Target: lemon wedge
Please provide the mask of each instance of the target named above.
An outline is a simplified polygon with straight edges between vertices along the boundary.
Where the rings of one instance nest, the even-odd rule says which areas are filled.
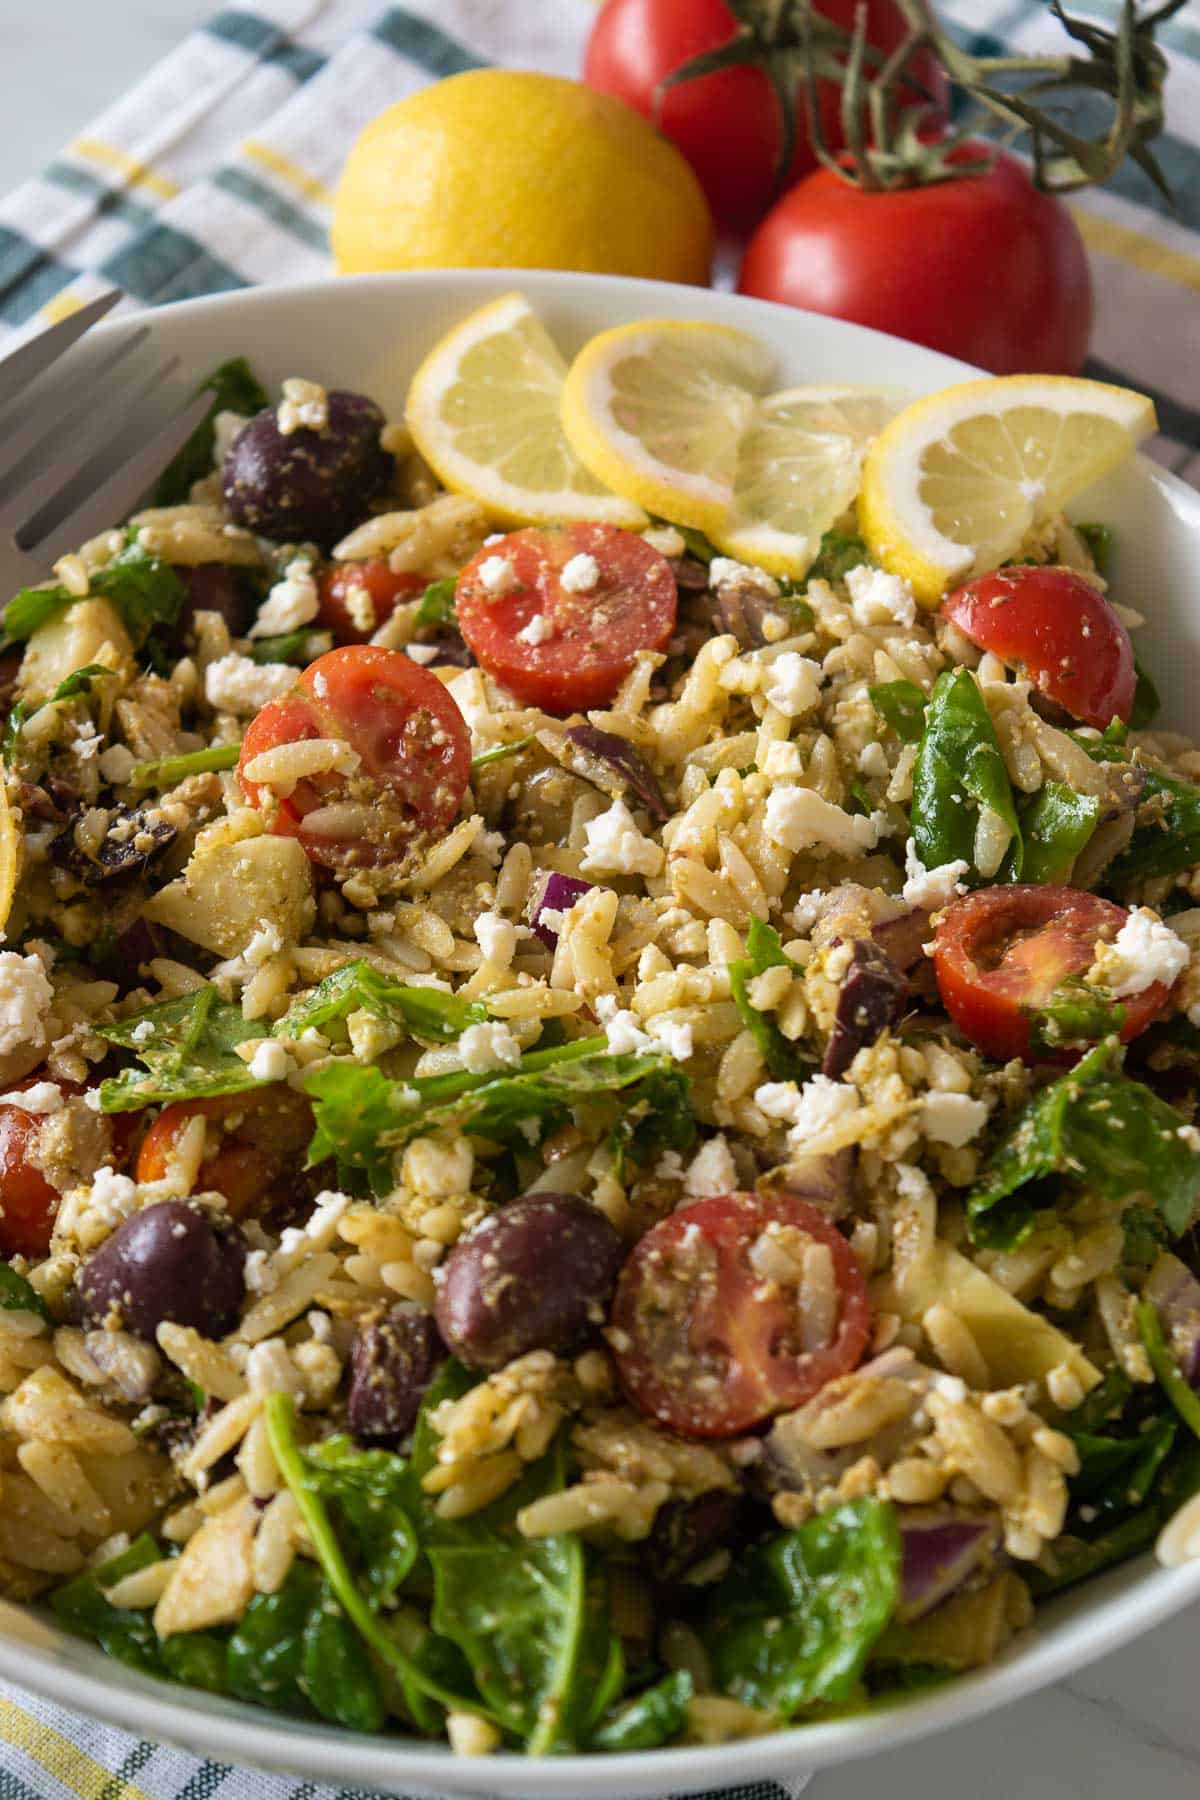
[[[769,383],[772,366],[771,354],[755,339],[734,328],[714,323],[654,320],[609,329],[589,341],[571,365],[562,393],[562,421],[572,448],[596,478],[627,499],[673,523],[693,526],[711,534],[723,524],[733,500],[740,442]]]
[[[1157,426],[1152,402],[1118,386],[1067,377],[1016,376],[971,381],[930,395],[905,408],[880,434],[866,456],[858,512],[860,529],[877,561],[910,581],[919,601],[935,606],[949,585],[991,569],[1016,554],[1029,530],[1122,461]]]
[[[476,501],[491,516],[507,526],[583,519],[639,529],[649,523],[639,506],[612,493],[581,464],[565,437],[560,420],[560,397],[567,364],[523,296],[514,292],[479,308],[442,338],[424,360],[411,381],[405,418],[418,449],[445,486]]]
[[[852,504],[859,488],[863,458],[868,446],[897,409],[898,399],[882,390],[815,386],[784,390],[759,403],[739,446],[733,494],[728,516],[712,534],[717,547],[741,561],[755,563],[775,575],[793,579],[802,578],[818,554],[822,537]]]

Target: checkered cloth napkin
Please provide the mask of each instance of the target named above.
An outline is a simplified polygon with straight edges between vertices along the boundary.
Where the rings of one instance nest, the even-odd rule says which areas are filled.
[[[30,325],[63,316],[100,288],[116,282],[138,307],[269,281],[310,279],[330,271],[326,238],[334,186],[344,154],[365,120],[427,81],[492,62],[574,75],[595,6],[586,0],[415,0],[405,8],[368,0],[261,0],[220,12],[74,141],[43,173],[0,202],[0,345]],[[1200,486],[1200,21],[1189,11],[1160,34],[1173,63],[1167,96],[1171,132],[1157,148],[1178,205],[1171,216],[1136,170],[1123,171],[1111,189],[1079,197],[1075,211],[1093,260],[1099,311],[1090,373],[1134,385],[1155,398],[1163,431],[1150,452]],[[356,1800],[356,1794],[240,1769],[146,1742],[67,1712],[18,1689],[0,1685],[0,1800]],[[974,47],[1042,48],[1059,30],[1037,0],[953,0],[942,8]],[[728,1792],[721,1800],[788,1800],[806,1785],[802,1774],[784,1786],[760,1782]],[[1116,0],[1079,0],[1085,12],[1112,15]]]

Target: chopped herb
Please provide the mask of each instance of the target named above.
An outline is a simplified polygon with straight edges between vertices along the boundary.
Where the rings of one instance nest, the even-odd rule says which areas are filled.
[[[1019,880],[1023,864],[1023,845],[1011,787],[995,729],[974,677],[964,667],[940,674],[929,701],[913,773],[911,822],[917,853],[926,868],[933,869],[955,861],[966,861],[977,883],[984,879],[975,862],[976,825],[982,808],[992,811],[1010,828],[1011,840],[1004,864],[1004,879]]]
[[[225,362],[215,369],[196,390],[197,395],[207,391],[213,393],[213,405],[209,414],[197,427],[160,477],[154,491],[154,504],[159,507],[176,505],[188,500],[193,484],[207,476],[213,467],[216,414],[225,410],[250,417],[267,407],[270,399],[246,359],[239,357]]]
[[[457,627],[455,602],[456,582],[453,578],[446,578],[429,583],[418,605],[415,617],[415,624],[418,629],[447,625]]]
[[[747,955],[728,964],[731,996],[744,1026],[750,1032],[771,1076],[777,1080],[800,1079],[813,1067],[813,1059],[786,1038],[773,1018],[756,1008],[749,999],[749,984],[770,967],[794,966],[784,953],[778,932],[755,916],[751,921],[747,936]]]
[[[69,674],[44,701],[31,705],[20,700],[14,705],[5,724],[0,751],[4,762],[11,765],[19,743],[20,736],[28,720],[48,706],[59,702],[89,694],[95,681],[101,677],[114,675],[114,671],[105,665],[89,664]]]
[[[95,1026],[98,1036],[133,1051],[146,1066],[145,1070],[130,1068],[100,1083],[101,1110],[105,1112],[122,1112],[171,1101],[226,1095],[265,1085],[250,1074],[249,1065],[235,1054],[238,1043],[265,1035],[263,1022],[244,1019],[241,1006],[221,1001],[215,987],[208,984],[190,994],[146,1008],[113,1024]]]
[[[479,770],[520,753],[534,743],[534,734],[530,733],[511,741],[482,752],[472,758],[470,767],[472,776]]]

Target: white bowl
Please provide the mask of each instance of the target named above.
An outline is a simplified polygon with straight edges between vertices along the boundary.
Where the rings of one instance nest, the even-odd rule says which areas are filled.
[[[199,1753],[334,1782],[396,1791],[627,1800],[740,1784],[759,1776],[794,1782],[801,1772],[882,1751],[981,1715],[1080,1669],[1200,1598],[1200,1563],[1168,1572],[1144,1556],[1055,1601],[994,1666],[938,1689],[851,1717],[725,1746],[609,1756],[459,1760],[444,1747],[397,1737],[365,1737],[143,1678],[29,1610],[0,1604],[0,1675],[139,1734],[183,1745]],[[298,374],[368,392],[399,417],[410,372],[438,335],[472,308],[515,287],[526,294],[568,352],[597,329],[650,316],[708,319],[740,325],[765,339],[778,356],[780,384],[843,381],[927,391],[978,372],[954,360],[863,328],[726,294],[644,281],[539,272],[454,271],[368,277],[227,294],[172,306],[150,315],[156,343],[179,354],[192,381],[229,356],[245,354],[270,383]],[[1194,674],[1200,663],[1200,615],[1194,605],[1200,559],[1200,494],[1139,458],[1080,499],[1074,515],[1108,520],[1117,532],[1119,596],[1151,617],[1156,635],[1140,639],[1144,656],[1163,692],[1167,723],[1194,730]],[[96,356],[115,325],[98,328],[83,349]]]

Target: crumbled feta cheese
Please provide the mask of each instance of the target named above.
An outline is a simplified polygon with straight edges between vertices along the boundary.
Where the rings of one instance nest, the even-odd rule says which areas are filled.
[[[499,599],[511,594],[518,586],[515,570],[510,559],[495,554],[483,560],[476,571],[478,580],[490,598]]]
[[[518,1066],[520,1062],[520,1048],[507,1025],[502,1020],[468,1026],[462,1033],[458,1041],[458,1049],[464,1068],[473,1073],[484,1073]]]
[[[497,830],[488,830],[480,819],[480,828],[471,846],[474,851],[482,856],[495,867],[499,866],[507,847],[504,832]]]
[[[598,995],[594,1003],[595,1012],[605,1031],[609,1052],[615,1055],[638,1054],[653,1051],[658,1047],[631,1010],[620,1008],[617,998],[611,994]]]
[[[581,872],[586,875],[637,874],[654,877],[662,870],[665,854],[659,845],[641,833],[627,805],[621,800],[616,800],[608,810],[585,825],[586,850],[580,864]]]
[[[693,1026],[689,1023],[657,1018],[650,1022],[649,1029],[654,1048],[663,1050],[675,1061],[686,1061],[692,1056],[694,1047]]]
[[[788,651],[776,658],[769,666],[763,692],[767,702],[789,718],[800,717],[818,704],[823,671],[818,663],[796,652]]]
[[[922,1204],[933,1199],[933,1191],[930,1183],[924,1172],[914,1164],[896,1163],[894,1167],[897,1194],[899,1198],[912,1204]]]
[[[51,1080],[32,1083],[29,1087],[0,1094],[0,1106],[12,1106],[28,1114],[45,1115],[57,1112],[63,1107],[64,1100],[61,1088]]]
[[[256,618],[247,635],[250,639],[283,635],[299,629],[316,618],[319,608],[319,594],[311,563],[302,559],[296,559],[288,564],[282,579],[274,584],[260,607]]]
[[[717,556],[709,564],[709,585],[714,591],[727,582],[739,582],[755,587],[771,598],[778,598],[780,591],[779,586],[775,579],[765,571],[727,557]]]
[[[861,772],[869,777],[884,778],[890,773],[885,750],[880,742],[873,740],[865,746],[858,757],[858,765]]]
[[[1171,987],[1187,966],[1190,958],[1189,946],[1148,907],[1134,907],[1111,944],[1097,942],[1093,962],[1085,978],[1088,983],[1106,989],[1115,1000],[1135,996],[1159,981]]]
[[[276,923],[264,918],[259,921],[258,927],[247,943],[242,953],[242,959],[250,969],[258,969],[283,950],[283,940]]]
[[[138,1045],[146,1044],[154,1035],[154,1024],[152,1020],[144,1019],[130,1033],[131,1041]]]
[[[1200,1153],[1200,1130],[1194,1125],[1184,1125],[1177,1129],[1176,1136],[1190,1150],[1194,1153]]]
[[[810,931],[823,910],[827,897],[824,890],[812,890],[798,900],[790,915],[790,921],[800,936],[806,936]]]
[[[726,1138],[719,1133],[704,1143],[687,1168],[684,1178],[685,1193],[694,1197],[719,1196],[735,1192],[738,1185],[737,1171]]]
[[[556,634],[554,623],[543,613],[537,611],[516,634],[520,641],[532,647],[536,647],[552,639]]]
[[[932,1377],[930,1384],[937,1393],[951,1403],[957,1405],[964,1403],[968,1396],[968,1389],[964,1380],[960,1377],[940,1372]]]
[[[243,1267],[244,1280],[246,1289],[249,1294],[260,1296],[271,1291],[278,1283],[278,1276],[270,1264],[269,1253],[264,1249],[254,1249],[247,1254]]]
[[[278,663],[259,664],[237,652],[230,652],[209,664],[205,673],[205,697],[211,707],[240,716],[251,716],[271,701],[291,691],[297,680],[297,671],[291,665]]]
[[[806,1153],[814,1153],[823,1134],[836,1130],[861,1109],[862,1103],[857,1089],[847,1084],[817,1073],[799,1089],[794,1081],[766,1083],[756,1089],[754,1101],[766,1116],[790,1125],[789,1140],[796,1149]]]
[[[926,869],[916,852],[915,838],[910,837],[906,844],[906,878],[901,895],[907,905],[936,911],[947,906],[954,897],[966,893],[966,886],[961,877],[969,873],[969,864],[961,859],[941,865],[931,870]]]
[[[356,630],[364,634],[369,634],[375,630],[378,623],[378,619],[374,600],[368,589],[359,583],[353,583],[344,590],[342,597],[347,616]]]
[[[567,592],[581,594],[593,592],[600,580],[600,567],[596,558],[589,553],[579,552],[570,558],[561,571],[560,584]]]
[[[409,659],[423,666],[431,665],[437,658],[439,653],[436,645],[417,643],[409,643],[405,648],[405,653]]]
[[[926,1136],[935,1141],[957,1148],[963,1147],[976,1136],[986,1123],[989,1109],[985,1103],[966,1094],[942,1091],[925,1094],[922,1106],[922,1122]]]
[[[264,1039],[256,1048],[248,1064],[248,1073],[257,1080],[276,1082],[285,1080],[292,1069],[291,1060],[284,1044],[277,1039]]]
[[[450,1133],[416,1138],[406,1148],[402,1163],[402,1174],[405,1185],[427,1198],[444,1198],[469,1192],[474,1168],[474,1156],[468,1140],[460,1134]]]
[[[88,1197],[87,1209],[90,1223],[112,1230],[137,1209],[138,1187],[133,1180],[106,1165],[100,1168],[93,1178]]]
[[[478,916],[474,924],[474,935],[486,962],[505,968],[511,963],[516,950],[517,940],[516,926],[496,912],[486,912]]]
[[[125,745],[113,745],[99,756],[98,761],[99,772],[105,781],[115,786],[127,782],[137,760],[131,751]]]
[[[282,384],[282,399],[276,410],[276,425],[281,435],[287,436],[304,427],[320,433],[328,425],[328,396],[324,386],[306,379],[293,377],[285,379]]]
[[[805,770],[800,745],[790,740],[775,740],[768,743],[761,759],[760,766],[763,774],[773,779],[802,776]]]
[[[810,789],[791,787],[774,789],[767,798],[765,820],[766,835],[775,844],[794,853],[809,849],[819,855],[831,852],[846,855],[874,849],[880,836],[877,819],[848,813]]]
[[[851,598],[851,611],[856,623],[864,627],[891,623],[912,627],[916,618],[916,605],[910,584],[900,577],[867,565],[861,565],[846,573],[845,583]]]
[[[0,951],[0,1056],[22,1047],[39,1049],[46,1040],[45,1013],[53,999],[53,989],[41,959],[36,953],[23,956],[19,952]]]
[[[669,558],[677,558],[683,555],[686,549],[686,542],[681,533],[672,526],[652,527],[641,534],[644,542],[663,556]]]
[[[103,740],[90,720],[81,722],[77,726],[72,747],[80,760],[86,762],[96,758]]]

